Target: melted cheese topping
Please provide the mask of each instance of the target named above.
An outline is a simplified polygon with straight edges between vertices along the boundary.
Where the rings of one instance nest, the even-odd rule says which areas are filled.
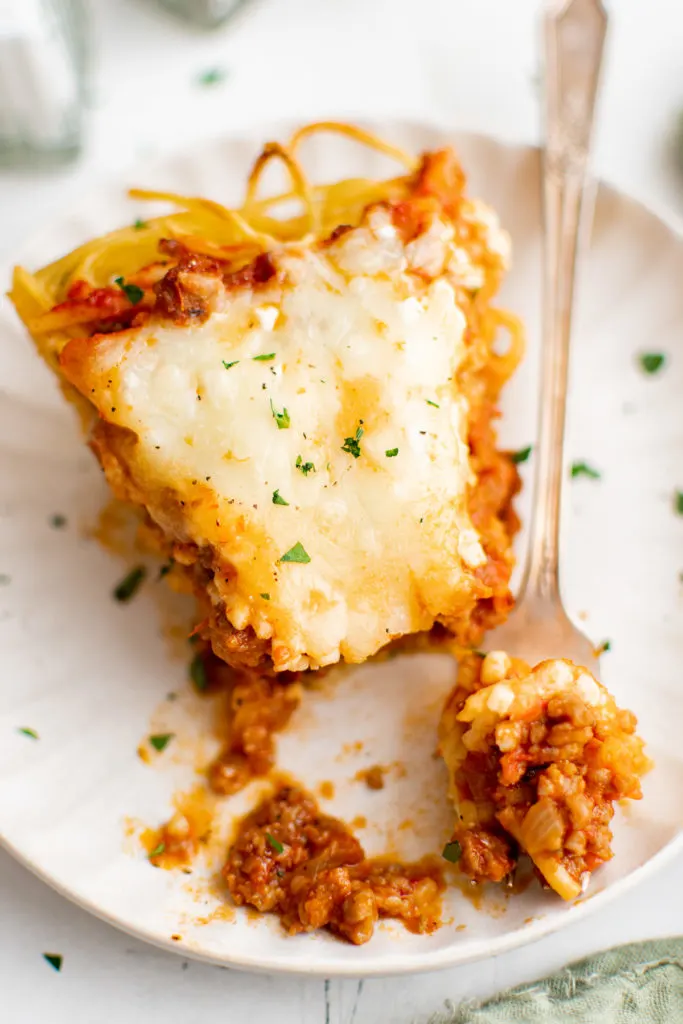
[[[272,257],[278,269],[277,283],[230,290],[221,286],[211,316],[200,326],[177,326],[164,320],[94,340],[79,385],[107,420],[136,434],[130,468],[151,514],[167,531],[171,529],[166,507],[170,491],[184,503],[180,538],[211,549],[214,577],[209,593],[237,629],[251,626],[260,638],[270,638],[276,670],[324,666],[340,659],[361,662],[394,637],[457,618],[474,603],[472,571],[486,559],[466,509],[466,490],[471,478],[466,442],[467,404],[453,382],[463,355],[464,320],[445,270],[462,259],[449,225],[434,220],[426,236],[404,246],[386,213],[376,209],[367,222],[324,247],[285,251]]]

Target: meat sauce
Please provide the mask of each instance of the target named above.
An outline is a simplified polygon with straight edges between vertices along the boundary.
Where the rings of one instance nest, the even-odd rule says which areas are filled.
[[[222,873],[233,902],[278,915],[288,935],[324,928],[358,946],[370,940],[379,917],[398,919],[412,932],[431,933],[440,925],[442,893],[445,887],[441,867],[431,857],[412,864],[399,864],[387,858],[367,858],[360,843],[343,822],[320,812],[314,797],[295,785],[283,785],[242,820]]]
[[[223,690],[226,699],[225,716],[227,728],[227,738],[222,752],[209,768],[208,776],[210,788],[219,795],[229,796],[244,788],[252,778],[265,776],[274,765],[275,756],[274,735],[285,727],[301,700],[302,686],[297,673],[282,673],[277,676],[268,676],[256,671],[236,671],[216,657],[208,648],[201,654],[207,685],[212,691]]]

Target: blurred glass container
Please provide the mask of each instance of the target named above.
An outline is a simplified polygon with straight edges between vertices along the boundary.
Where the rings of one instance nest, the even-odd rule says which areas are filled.
[[[0,0],[0,167],[34,167],[60,163],[74,158],[81,149],[84,103],[86,48],[86,0]]]
[[[246,0],[160,0],[163,6],[173,13],[203,28],[215,28],[225,22]]]

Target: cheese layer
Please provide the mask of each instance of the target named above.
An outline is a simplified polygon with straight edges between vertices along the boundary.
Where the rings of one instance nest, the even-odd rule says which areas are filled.
[[[236,629],[252,627],[258,637],[270,639],[275,670],[292,670],[368,658],[393,637],[430,628],[437,618],[447,624],[473,607],[476,585],[471,572],[486,559],[467,512],[466,493],[471,477],[466,443],[468,404],[454,382],[464,354],[464,322],[447,270],[457,256],[450,225],[435,220],[426,238],[404,245],[385,211],[375,210],[364,225],[347,232],[329,245],[274,253],[277,276],[266,285],[217,288],[210,316],[200,325],[181,326],[154,316],[141,327],[93,338],[79,367],[64,362],[65,372],[96,406],[104,419],[135,434],[127,467],[152,517],[177,540],[198,544],[214,572],[209,595]]]

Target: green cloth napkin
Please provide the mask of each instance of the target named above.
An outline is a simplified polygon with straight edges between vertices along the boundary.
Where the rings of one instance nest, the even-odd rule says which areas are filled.
[[[483,1003],[464,1003],[450,1016],[437,1017],[433,1024],[537,1024],[641,1024],[683,1024],[683,938],[663,939],[625,945],[601,952],[569,965],[553,976],[506,991]]]

